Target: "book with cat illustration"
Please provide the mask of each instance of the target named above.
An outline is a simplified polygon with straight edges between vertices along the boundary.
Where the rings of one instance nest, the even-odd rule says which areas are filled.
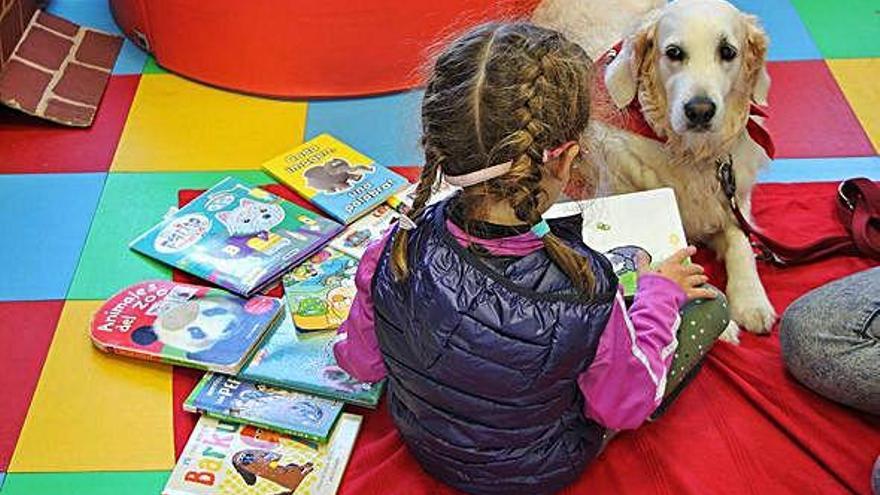
[[[280,182],[291,188],[333,218],[345,224],[350,223],[384,202],[408,184],[405,178],[385,167],[328,134],[321,134],[296,148],[264,163],[263,168]]]
[[[372,383],[361,382],[354,379],[338,366],[333,351],[333,345],[336,337],[335,332],[300,332],[295,328],[290,311],[285,311],[283,318],[270,334],[238,376],[246,380],[274,385],[283,388],[313,394],[354,404],[373,408],[377,405],[382,393],[384,382]]]
[[[332,495],[336,493],[349,460],[362,420],[361,416],[342,413],[327,443],[319,443],[291,437],[254,426],[220,420],[206,416],[201,416],[193,431],[162,492],[163,495],[276,495],[280,494],[301,495]]]
[[[637,280],[637,268],[642,260],[650,264],[658,264],[677,251],[686,247],[686,239],[674,192],[670,187],[646,191],[598,198],[589,200],[558,203],[552,206],[543,216],[547,219],[565,217],[579,214],[583,215],[583,237],[586,244],[597,251],[604,253],[612,263],[627,296],[635,295]]]
[[[296,205],[262,189],[247,185],[232,177],[228,177],[165,219],[132,242],[130,247],[136,251],[247,297],[278,280],[284,272],[318,250],[343,228],[340,224]]]
[[[249,424],[288,435],[326,443],[333,426],[341,413],[343,404],[337,401],[251,382],[220,374],[206,373],[183,404],[184,410],[205,415],[226,421],[245,424]]]
[[[262,296],[245,299],[219,289],[185,284],[164,280],[150,280],[131,285],[108,299],[94,314],[90,326],[90,335],[94,345],[103,351],[131,357],[232,374],[237,373],[267,333],[286,313],[283,300]]]
[[[345,228],[341,234],[330,242],[329,246],[357,259],[363,256],[369,244],[381,238],[401,215],[387,203],[379,206],[369,213]]]
[[[358,263],[357,259],[330,247],[320,251],[283,276],[284,291],[296,328],[301,331],[333,330],[337,328],[347,317],[356,292],[354,278]]]

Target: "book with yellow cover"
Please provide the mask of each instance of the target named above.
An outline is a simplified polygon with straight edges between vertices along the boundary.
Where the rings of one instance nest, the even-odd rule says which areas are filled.
[[[407,185],[407,180],[328,134],[321,134],[298,147],[263,164],[264,169],[282,183],[289,187],[332,217],[345,224],[350,223],[384,202]]]

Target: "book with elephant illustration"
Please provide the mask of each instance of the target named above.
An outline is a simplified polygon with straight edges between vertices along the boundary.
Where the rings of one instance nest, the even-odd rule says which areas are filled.
[[[183,404],[183,409],[189,412],[202,414],[226,421],[252,425],[284,434],[325,443],[342,410],[341,402],[243,380],[222,374],[206,373]]]
[[[334,330],[347,319],[356,291],[354,279],[358,264],[357,259],[332,248],[325,248],[317,253],[285,275],[283,281],[285,296],[292,314],[295,327],[300,331]]]
[[[341,225],[257,187],[247,185],[232,177],[228,177],[151,228],[131,243],[131,249],[247,297],[275,282],[288,270],[320,249],[342,229]]]
[[[670,187],[646,191],[598,198],[589,200],[558,203],[552,206],[543,216],[547,219],[583,215],[583,239],[589,247],[603,253],[611,262],[627,297],[635,294],[637,283],[637,267],[643,261],[653,265],[662,261],[677,251],[686,247],[686,238],[674,191]]]
[[[345,224],[349,224],[385,201],[409,184],[406,179],[328,134],[321,134],[298,147],[264,163],[263,168],[282,183],[292,189],[333,218]]]
[[[323,444],[294,438],[254,426],[220,420],[205,416],[200,417],[163,490],[162,495],[332,495],[336,493],[347,465],[362,422],[361,415],[341,414],[328,442]]]
[[[335,332],[299,332],[294,325],[292,315],[286,310],[283,317],[238,376],[243,379],[255,382],[270,384],[278,387],[312,394],[358,405],[375,408],[383,392],[384,381],[376,383],[361,382],[354,379],[338,366],[332,349],[336,338]]]
[[[90,336],[95,346],[106,352],[148,360],[233,374],[238,372],[273,326],[281,321],[285,310],[283,300],[262,296],[245,299],[219,289],[185,284],[164,280],[150,280],[131,285],[110,298],[94,313],[90,327]]]

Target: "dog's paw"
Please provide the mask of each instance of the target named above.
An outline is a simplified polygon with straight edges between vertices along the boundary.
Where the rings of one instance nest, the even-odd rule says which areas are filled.
[[[740,345],[739,333],[740,335],[740,330],[739,326],[735,321],[731,320],[728,325],[719,337],[719,340],[727,342],[736,345]]]
[[[777,318],[777,315],[773,307],[763,291],[761,289],[744,294],[741,293],[737,294],[733,291],[729,290],[728,295],[730,303],[730,310],[732,319],[747,330],[753,333],[762,334],[769,333]]]

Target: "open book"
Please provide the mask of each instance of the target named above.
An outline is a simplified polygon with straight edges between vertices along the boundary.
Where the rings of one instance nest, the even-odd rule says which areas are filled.
[[[612,196],[583,201],[574,201],[555,204],[544,215],[545,219],[560,218],[579,214],[583,215],[583,239],[588,246],[606,255],[612,263],[627,296],[635,294],[637,279],[637,267],[641,258],[652,264],[661,262],[675,252],[686,247],[686,239],[674,192],[670,187],[648,191]]]

